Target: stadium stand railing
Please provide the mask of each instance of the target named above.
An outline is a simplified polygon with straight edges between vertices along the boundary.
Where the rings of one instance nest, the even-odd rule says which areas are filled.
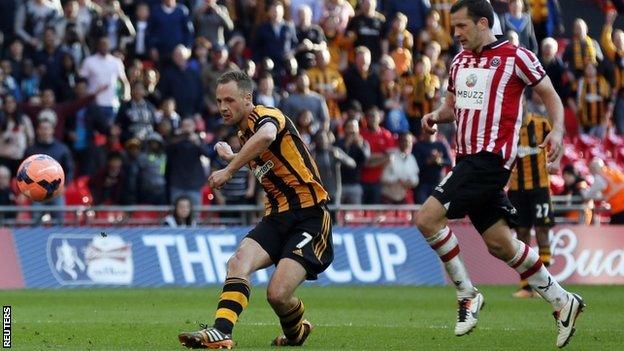
[[[134,205],[130,206],[103,206],[71,205],[69,206],[0,206],[0,226],[14,227],[38,225],[97,226],[164,226],[164,217],[171,213],[171,206]],[[415,224],[416,215],[421,206],[417,205],[342,205],[329,207],[336,225],[356,226],[360,225],[387,226],[406,226]],[[245,205],[231,205],[219,206],[211,205],[194,208],[195,216],[198,225],[211,226],[238,225],[250,225],[255,223],[262,217],[264,210],[263,206]],[[552,196],[555,211],[555,223],[560,224],[576,224],[583,221],[587,213],[592,213],[592,224],[599,225],[608,223],[608,205],[603,203],[594,204],[588,203],[581,203],[580,198],[572,198],[565,196]],[[63,213],[61,223],[51,214]],[[37,222],[33,217],[34,213],[45,214]]]

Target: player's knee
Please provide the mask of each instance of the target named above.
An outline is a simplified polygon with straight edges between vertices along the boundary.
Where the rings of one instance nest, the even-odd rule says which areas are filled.
[[[429,212],[430,211],[422,210],[418,212],[416,219],[416,225],[420,232],[425,236],[429,236],[434,234],[440,229],[440,225]]]
[[[530,244],[531,235],[530,230],[529,228],[522,228],[518,227],[520,228],[516,228],[516,232],[518,240],[522,241],[527,244]]]
[[[506,243],[495,241],[486,242],[489,253],[493,256],[502,260],[507,261],[511,260],[515,256],[515,252],[512,247]]]
[[[269,286],[267,293],[267,299],[270,305],[274,307],[282,306],[288,302],[291,296],[290,292],[286,288],[278,286]]]
[[[238,252],[231,256],[227,263],[227,272],[228,276],[246,276],[249,274],[247,266],[240,256]]]
[[[486,242],[488,250],[491,255],[500,259],[504,259],[505,253],[504,246],[497,242]]]

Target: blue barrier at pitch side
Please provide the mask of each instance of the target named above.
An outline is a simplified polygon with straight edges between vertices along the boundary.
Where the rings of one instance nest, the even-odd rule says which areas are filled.
[[[205,228],[187,229],[153,228],[124,228],[104,229],[105,235],[98,228],[80,228],[16,229],[12,230],[26,288],[40,288],[82,286],[135,286],[139,287],[175,285],[186,286],[200,286],[220,283],[224,280],[227,260],[233,252],[237,244],[249,231],[250,227],[230,227],[226,229]],[[335,255],[334,262],[315,284],[364,284],[429,285],[445,283],[444,272],[437,257],[415,228],[360,228],[338,227],[333,230]],[[253,280],[255,284],[267,282],[272,269],[254,273]]]

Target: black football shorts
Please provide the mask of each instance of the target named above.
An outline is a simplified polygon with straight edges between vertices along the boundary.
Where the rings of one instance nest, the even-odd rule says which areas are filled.
[[[552,227],[554,224],[554,213],[548,188],[537,188],[537,189],[517,191],[508,191],[508,195],[509,199],[517,211],[519,219],[518,222],[518,226],[521,227],[530,228],[535,226],[540,227]]]
[[[282,258],[289,258],[295,260],[305,268],[308,280],[316,280],[319,273],[323,272],[333,260],[332,225],[330,213],[324,204],[307,208],[291,210],[266,216],[251,230],[247,236],[257,242],[269,255],[276,266]]]
[[[475,228],[482,234],[500,219],[504,219],[510,227],[514,227],[518,224],[516,211],[504,192],[504,188],[508,181],[511,172],[503,166],[504,162],[501,156],[487,152],[479,153],[459,158],[455,166],[433,191],[432,196],[439,200],[447,210],[446,217],[450,219],[464,218],[467,214]]]

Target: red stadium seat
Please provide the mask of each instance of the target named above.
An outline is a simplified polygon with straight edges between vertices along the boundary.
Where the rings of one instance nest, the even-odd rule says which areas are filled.
[[[158,223],[161,218],[161,214],[156,211],[135,211],[131,213],[131,224],[151,224]]]
[[[589,174],[589,169],[587,165],[586,161],[581,159],[575,162],[573,162],[574,167],[576,168],[580,175],[585,175]]]
[[[92,205],[92,196],[88,187],[89,176],[83,176],[74,180],[74,181],[67,185],[65,192],[66,205]]]
[[[580,134],[576,140],[576,145],[578,150],[583,151],[583,152],[593,147],[599,146],[602,142],[597,138],[584,134]]]
[[[401,210],[387,210],[389,211],[384,211],[378,214],[376,221],[377,222],[382,225],[386,225],[390,226],[395,225],[401,225],[405,226],[411,224],[413,219],[413,215],[411,211]]]
[[[125,212],[121,211],[97,211],[93,219],[98,225],[105,226],[112,226],[117,225],[125,220],[126,216]]]
[[[212,200],[214,199],[214,194],[213,196],[212,189],[207,185],[205,185],[201,190],[201,199],[202,205],[206,206],[212,204]]]
[[[624,138],[622,138],[622,137],[612,133],[608,133],[608,134],[605,138],[603,145],[604,149],[611,152],[614,155],[616,155],[618,150],[624,148]]]
[[[374,218],[371,216],[370,211],[358,210],[349,210],[344,212],[344,225],[360,225],[371,224],[374,222]]]
[[[564,148],[564,154],[562,157],[562,164],[570,164],[580,159],[581,157],[573,144],[566,144]]]
[[[589,161],[595,157],[598,157],[604,160],[608,160],[610,158],[598,144],[597,146],[589,148],[586,153],[585,156],[586,160]]]
[[[564,111],[564,124],[566,135],[573,139],[579,135],[579,129],[578,120],[576,115],[571,109],[567,108]]]
[[[619,148],[614,156],[614,158],[620,165],[624,165],[624,148]]]

